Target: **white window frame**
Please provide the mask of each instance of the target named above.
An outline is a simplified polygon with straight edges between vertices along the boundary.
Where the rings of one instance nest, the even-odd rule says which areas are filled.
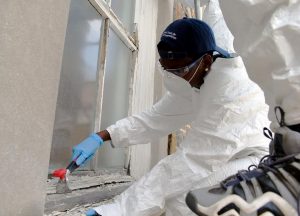
[[[110,27],[117,34],[119,38],[132,52],[129,92],[129,104],[128,115],[137,114],[152,106],[154,102],[155,70],[157,58],[156,43],[157,45],[157,16],[159,1],[155,0],[137,0],[133,2],[133,30],[132,35],[128,32],[122,23],[117,17],[110,7],[110,0],[88,0],[104,19],[101,32],[98,67],[98,84],[99,88],[97,98],[96,117],[94,127],[94,131],[99,131],[101,120],[104,76],[106,63],[106,54],[108,37]],[[127,173],[135,178],[139,178],[149,171],[156,162],[167,155],[167,142],[165,138],[158,143],[130,146],[125,153],[126,155],[126,160],[124,164],[124,168],[130,168]],[[95,158],[91,163],[92,170],[97,168],[98,157],[93,157]],[[172,4],[173,0],[168,0],[167,4]],[[152,152],[156,152],[154,158]]]
[[[104,90],[104,78],[106,66],[107,56],[107,46],[110,28],[112,28],[119,38],[133,53],[131,62],[135,63],[137,56],[136,52],[138,51],[138,43],[137,39],[130,35],[130,34],[124,26],[117,16],[113,11],[110,6],[110,1],[98,0],[88,0],[91,4],[103,18],[100,34],[99,50],[99,54],[97,76],[98,81],[97,85],[98,93],[97,91],[96,105],[94,126],[93,131],[96,132],[100,131],[101,127],[101,123],[102,107]],[[98,157],[96,156],[91,162],[91,166],[90,167],[93,171],[97,169],[98,160],[97,162]],[[132,64],[132,74],[133,76],[136,67]],[[127,167],[129,162],[127,158],[127,162],[123,166]],[[132,90],[132,79],[131,77],[130,88]],[[132,91],[130,91],[129,99],[132,97]],[[129,108],[131,105],[129,101]],[[134,17],[131,18],[134,20]],[[134,23],[131,24],[134,25]]]

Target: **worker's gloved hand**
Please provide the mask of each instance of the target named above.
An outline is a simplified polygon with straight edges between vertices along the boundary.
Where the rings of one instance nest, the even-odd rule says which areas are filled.
[[[73,155],[72,160],[75,160],[76,158],[76,164],[80,166],[81,165],[87,161],[92,158],[92,157],[96,151],[103,143],[103,141],[101,137],[95,133],[94,133],[84,140],[79,144],[74,147],[73,148]]]
[[[86,215],[87,216],[102,216],[100,215],[93,209],[90,209],[85,213]]]

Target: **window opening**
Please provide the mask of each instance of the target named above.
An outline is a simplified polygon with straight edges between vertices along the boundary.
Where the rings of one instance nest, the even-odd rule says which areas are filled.
[[[70,162],[72,151],[74,144],[78,143],[92,132],[95,115],[97,84],[97,63],[99,52],[100,29],[102,22],[102,18],[88,1],[71,0],[69,17],[66,34],[60,81],[57,102],[52,144],[50,162],[50,170],[65,167]]]

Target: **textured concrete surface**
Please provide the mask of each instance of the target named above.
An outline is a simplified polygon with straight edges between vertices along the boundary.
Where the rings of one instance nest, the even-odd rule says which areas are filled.
[[[95,187],[87,189],[81,190],[72,191],[72,193],[64,194],[52,194],[47,196],[45,208],[45,213],[49,213],[55,211],[65,211],[73,208],[77,205],[85,205],[91,203],[98,203],[112,198],[121,193],[131,185],[131,183],[116,183],[110,185]]]
[[[59,179],[48,179],[47,184],[47,194],[45,208],[45,213],[50,213],[56,211],[66,212],[68,210],[73,208],[78,205],[82,206],[91,203],[98,203],[112,198],[117,195],[121,193],[131,185],[135,181],[132,177],[127,175],[123,172],[108,173],[99,175],[95,174],[85,175],[81,172],[77,172],[77,175],[70,175],[68,178],[68,185],[72,192],[64,194],[56,194],[56,186]]]
[[[85,175],[80,176],[76,175],[70,175],[68,178],[68,185],[69,187],[72,191],[95,187],[113,185],[111,184],[125,183],[129,183],[134,181],[133,177],[126,175],[118,173],[115,173],[111,174],[105,174],[93,176]],[[58,178],[47,179],[47,193],[48,195],[57,193],[56,192],[56,185],[57,187]]]
[[[41,1],[37,0],[28,0],[24,1],[14,0],[1,0],[0,15],[0,125],[0,172],[2,176],[0,180],[1,201],[0,206],[0,215],[29,216],[39,216],[43,214],[46,191],[46,182],[56,103],[64,41],[69,7],[69,0],[62,1],[52,0]]]

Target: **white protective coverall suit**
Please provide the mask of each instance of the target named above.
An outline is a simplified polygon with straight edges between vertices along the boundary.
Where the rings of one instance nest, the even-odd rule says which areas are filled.
[[[262,127],[270,125],[267,116],[268,108],[264,101],[264,95],[260,88],[249,79],[241,58],[237,57],[230,59],[216,59],[200,90],[192,88],[188,82],[181,78],[169,73],[163,73],[164,83],[167,91],[163,98],[148,111],[121,120],[107,129],[111,135],[112,143],[115,147],[121,147],[150,142],[182,127],[186,124],[190,124],[191,128],[187,135],[174,154],[162,159],[153,169],[120,195],[115,198],[113,203],[95,208],[98,213],[104,216],[131,216],[158,215],[166,209],[166,215],[179,216],[194,215],[185,204],[185,194],[191,189],[215,184],[219,181],[256,162],[268,152],[268,139],[263,136]],[[221,22],[221,25],[215,25],[216,29],[221,32],[227,31],[227,45],[222,47],[230,50],[232,46],[232,39],[219,12],[214,15],[208,14],[212,22]],[[213,11],[219,9],[217,3],[209,9]]]

